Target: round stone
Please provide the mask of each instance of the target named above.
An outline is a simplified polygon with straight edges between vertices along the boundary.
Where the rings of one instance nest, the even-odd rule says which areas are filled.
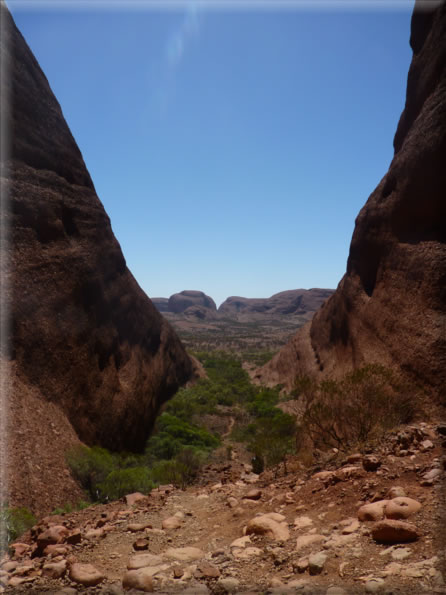
[[[70,569],[70,577],[73,581],[81,584],[85,586],[94,586],[100,583],[105,579],[105,575],[98,570],[93,565],[89,564],[74,563]]]

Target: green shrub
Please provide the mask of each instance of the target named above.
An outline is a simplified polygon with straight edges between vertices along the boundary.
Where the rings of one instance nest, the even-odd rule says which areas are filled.
[[[125,494],[137,491],[148,493],[155,485],[150,478],[149,469],[141,464],[142,456],[125,454],[119,455],[110,453],[105,448],[80,446],[67,452],[66,459],[74,475],[89,494],[93,501],[105,501],[119,499]],[[69,512],[67,507],[56,509],[55,513]]]
[[[217,447],[220,442],[218,438],[206,430],[165,411],[157,420],[154,434],[149,438],[146,448],[146,457],[149,464],[162,459],[169,460],[173,458],[184,448],[190,446],[202,450],[210,450]]]
[[[151,469],[151,474],[154,481],[158,484],[169,484],[178,485],[180,478],[177,465],[175,459],[169,460],[161,460],[154,463]]]
[[[199,416],[208,413],[215,413],[217,401],[213,390],[212,383],[207,379],[201,379],[192,387],[179,389],[172,399],[169,400],[166,406],[165,411],[178,418],[190,422],[194,416]]]
[[[287,473],[286,462],[286,456],[291,453],[295,452],[295,435],[298,430],[295,418],[287,414],[276,408],[274,415],[270,417],[261,417],[249,426],[249,433],[247,439],[249,450],[254,453],[254,460],[258,468],[262,468],[266,464],[267,467],[272,467],[284,463],[284,473]]]
[[[71,513],[73,511],[77,511],[82,510],[89,507],[91,504],[90,502],[81,500],[74,504],[69,502],[63,506],[55,508],[51,513],[53,515],[58,515]]]
[[[295,451],[296,436],[298,432],[295,418],[285,413],[277,407],[280,396],[280,389],[258,388],[253,386],[253,390],[244,403],[238,416],[238,422],[231,435],[232,439],[245,442],[248,448],[254,455],[252,462],[254,472],[262,472],[265,466],[269,467],[284,463],[284,469],[286,473],[286,456]]]
[[[57,507],[50,513],[53,515],[57,515],[68,514],[72,512],[73,510],[73,505],[70,503],[68,503],[63,506],[59,507]]]
[[[191,447],[186,447],[181,450],[176,457],[176,462],[179,468],[181,479],[181,486],[182,488],[193,483],[197,478],[202,467],[207,457],[207,453]]]
[[[254,395],[247,405],[247,409],[250,414],[256,417],[267,417],[274,416],[280,413],[280,411],[276,406],[279,401],[279,392],[275,389],[262,388]]]
[[[37,520],[31,511],[24,507],[12,507],[2,506],[0,509],[0,527],[5,533],[6,541],[8,544],[14,541],[34,525],[36,524]]]
[[[83,510],[91,506],[91,503],[87,501],[83,500],[79,500],[75,506],[75,510],[79,510],[77,511]]]
[[[156,486],[149,475],[149,470],[145,467],[132,467],[134,468],[117,469],[108,474],[105,480],[98,485],[99,499],[105,501],[117,500],[127,494],[138,491],[147,494]]]
[[[152,477],[158,483],[171,483],[183,489],[188,485],[192,484],[196,479],[202,466],[206,459],[206,453],[190,447],[186,447],[179,452],[173,460],[165,460],[159,461],[152,466]]]
[[[92,500],[96,500],[100,499],[99,485],[106,481],[108,476],[117,466],[117,461],[115,456],[103,448],[97,447],[90,448],[85,446],[80,445],[70,450],[66,453],[66,460],[74,476],[88,493]]]
[[[368,365],[349,374],[339,381],[325,381],[318,384],[306,378],[297,380],[295,393],[303,401],[304,413],[302,423],[316,446],[335,447],[344,452],[363,447],[368,441],[379,437],[386,431],[397,425],[410,422],[416,413],[418,398],[392,371],[380,365]]]

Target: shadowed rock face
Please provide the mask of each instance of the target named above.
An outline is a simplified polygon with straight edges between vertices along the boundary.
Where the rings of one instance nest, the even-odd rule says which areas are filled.
[[[115,449],[139,449],[143,447],[161,403],[170,397],[193,373],[193,366],[172,328],[157,311],[128,270],[120,247],[113,234],[108,216],[97,196],[79,150],[65,122],[59,105],[33,55],[2,3],[2,52],[6,56],[10,71],[2,91],[10,101],[5,107],[5,123],[9,125],[11,144],[9,158],[2,166],[2,183],[9,193],[9,207],[4,213],[6,225],[10,228],[9,266],[6,278],[10,286],[4,297],[10,318],[7,359],[13,360],[14,373],[20,377],[21,392],[26,385],[40,395],[42,410],[49,401],[59,407],[81,440]],[[32,451],[32,432],[19,438]],[[53,449],[59,448],[57,434],[51,434]],[[12,426],[10,440],[12,450],[16,434]],[[18,424],[23,413],[16,410]]]
[[[172,295],[168,300],[168,311],[174,313],[181,313],[192,306],[195,307],[207,308],[213,311],[216,311],[216,305],[213,299],[201,291],[190,290],[186,290]]]
[[[340,374],[369,362],[376,362],[397,368],[423,384],[441,389],[446,379],[446,252],[445,247],[446,197],[446,6],[444,2],[429,11],[422,11],[418,1],[412,18],[410,43],[414,53],[408,76],[406,103],[394,139],[395,154],[389,169],[357,217],[345,274],[335,293],[315,315],[311,323],[302,328],[274,359],[259,372],[258,379],[268,383],[284,383],[290,389],[296,375],[308,374],[321,377]]]

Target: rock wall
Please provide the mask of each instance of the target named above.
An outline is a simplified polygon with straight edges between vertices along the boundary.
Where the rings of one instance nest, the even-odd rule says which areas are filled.
[[[194,367],[175,333],[141,289],[128,269],[120,247],[112,232],[110,221],[97,195],[81,154],[70,132],[45,76],[2,2],[2,53],[10,70],[2,89],[3,123],[9,126],[10,147],[2,166],[2,191],[8,194],[9,203],[2,211],[4,229],[9,230],[10,241],[4,252],[4,311],[8,313],[9,321],[3,328],[7,333],[2,361],[11,371],[8,447],[12,472],[10,500],[29,505],[29,496],[14,467],[21,464],[17,452],[29,451],[34,453],[35,436],[44,434],[41,444],[58,454],[46,463],[53,461],[53,492],[63,472],[60,451],[78,440],[115,449],[139,450],[143,447],[160,405],[194,375]],[[54,429],[42,422],[55,407],[61,420]],[[36,509],[48,508],[43,495],[34,502]],[[40,414],[33,417],[31,401],[40,403]]]
[[[394,139],[395,154],[389,169],[358,215],[351,244],[346,273],[334,294],[315,315],[311,323],[302,328],[273,360],[257,373],[257,379],[268,384],[282,383],[291,388],[297,375],[309,374],[316,377],[338,376],[365,363],[375,362],[400,369],[411,378],[444,394],[446,374],[446,166],[446,5],[442,1],[432,8],[432,4],[417,1],[412,18],[410,44],[414,52],[408,76],[406,102]]]

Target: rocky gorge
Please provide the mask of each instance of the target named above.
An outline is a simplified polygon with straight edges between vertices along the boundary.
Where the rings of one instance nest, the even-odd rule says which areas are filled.
[[[248,333],[258,325],[258,316],[311,316],[308,305],[322,307],[267,365],[250,373],[262,384],[280,385],[291,392],[297,376],[311,376],[316,381],[337,378],[368,363],[377,363],[401,373],[410,381],[404,385],[406,403],[416,396],[419,384],[425,391],[422,407],[414,408],[414,418],[358,445],[324,450],[312,445],[311,461],[287,453],[280,464],[254,473],[253,459],[231,436],[236,408],[242,418],[247,410],[260,410],[271,396],[265,388],[263,402],[255,394],[241,413],[241,394],[229,398],[207,415],[217,422],[224,459],[212,459],[201,469],[195,485],[162,484],[142,492],[127,493],[123,498],[97,503],[76,512],[53,509],[83,496],[64,460],[67,449],[80,444],[102,445],[112,450],[141,450],[159,411],[180,387],[201,373],[169,323],[169,315],[183,317],[182,325],[198,322],[212,332],[220,315],[212,298],[197,290],[152,301],[143,293],[128,269],[82,158],[44,75],[2,4],[7,39],[2,36],[2,50],[8,54],[12,73],[5,94],[6,122],[11,130],[10,152],[2,166],[2,188],[8,192],[10,206],[2,224],[11,232],[6,254],[10,265],[2,271],[8,339],[2,343],[2,382],[8,393],[6,466],[10,503],[31,507],[39,518],[0,558],[0,593],[97,594],[156,592],[225,595],[226,593],[348,595],[367,594],[445,593],[445,470],[446,427],[439,397],[444,396],[446,337],[445,333],[444,156],[446,154],[446,4],[417,2],[412,20],[411,46],[414,54],[408,78],[406,105],[395,136],[395,156],[389,170],[358,216],[345,276],[332,296],[330,289],[283,292],[264,300],[229,297],[221,311]],[[279,403],[298,416],[300,401],[297,399]],[[261,427],[271,442],[272,416]],[[182,402],[183,411],[191,409],[191,399]],[[236,378],[246,371],[230,367]],[[259,343],[253,332],[247,339]]]

